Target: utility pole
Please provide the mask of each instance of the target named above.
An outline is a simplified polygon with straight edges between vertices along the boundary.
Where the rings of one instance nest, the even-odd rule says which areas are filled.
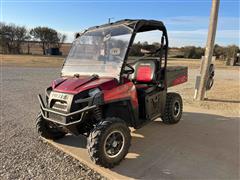
[[[205,51],[205,55],[203,60],[202,67],[201,66],[202,72],[198,90],[197,93],[197,100],[204,100],[206,88],[207,81],[208,75],[209,67],[211,63],[213,52],[217,25],[218,15],[220,0],[212,0],[212,5],[210,19],[208,35],[208,37]]]

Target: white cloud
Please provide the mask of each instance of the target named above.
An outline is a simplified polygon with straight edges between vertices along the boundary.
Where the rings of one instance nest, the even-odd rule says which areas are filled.
[[[208,29],[197,29],[199,30],[185,31],[168,31],[168,33],[174,37],[187,37],[191,36],[189,37],[195,36],[195,39],[197,34],[198,38],[204,36],[206,36],[208,33]],[[222,38],[238,38],[238,35],[239,31],[237,30],[218,30],[217,32],[217,36],[220,36]]]
[[[170,46],[176,46],[178,47],[190,45],[199,46],[205,46],[207,38],[208,33],[208,29],[198,29],[196,30],[190,30],[168,31],[169,43]],[[237,30],[218,30],[216,36],[216,43],[223,45],[232,44],[238,44],[239,46],[239,31]],[[141,42],[147,41],[150,43],[156,42],[160,42],[160,40],[161,34],[157,31],[153,32],[148,32],[140,34],[137,35],[135,41],[136,42],[140,41]]]
[[[163,19],[164,22],[167,27],[171,46],[177,46],[192,45],[205,46],[207,38],[208,33],[209,17],[190,16],[184,17],[186,16],[180,16],[178,17],[174,17]],[[239,44],[239,38],[240,36],[239,31],[239,26],[240,18],[238,17],[221,17],[221,16],[218,18],[218,22],[216,38],[216,43],[223,45],[234,44],[240,45]]]
[[[194,29],[199,28],[197,29],[204,28],[208,28],[209,22],[209,17],[205,16],[206,17],[196,16],[179,16],[177,17],[163,18],[163,21],[166,26],[172,28],[181,28],[181,29],[185,28],[185,29],[189,28],[190,30],[194,28]],[[240,18],[238,17],[221,17],[221,15],[218,19],[218,28],[219,30],[230,29],[238,29],[239,31],[239,26]]]
[[[201,46],[205,46],[207,38],[208,33],[208,29],[209,17],[187,16],[188,17],[182,16],[178,16],[180,17],[176,17],[164,18],[162,19],[168,30],[169,42],[170,46],[185,46],[190,45]],[[216,43],[223,45],[235,44],[239,45],[239,36],[240,38],[239,29],[239,17],[219,17],[216,38]],[[144,33],[141,35],[139,34],[136,41],[142,41],[140,42],[148,41],[149,43],[156,42],[160,42],[160,37],[159,33]],[[64,31],[60,30],[59,32],[63,33],[67,35],[67,42],[72,42],[74,39],[74,34],[77,32],[69,31]]]
[[[170,46],[181,46],[190,45],[205,46],[208,34],[208,29],[197,29],[199,30],[187,31],[170,31],[168,32],[169,36]],[[216,40],[215,42],[222,45],[235,44],[239,45],[239,31],[237,30],[218,30],[216,34]]]

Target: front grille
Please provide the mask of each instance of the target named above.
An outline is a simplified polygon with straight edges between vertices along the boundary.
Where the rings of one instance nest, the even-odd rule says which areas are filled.
[[[67,95],[63,93],[52,92],[50,95],[49,99],[49,103],[48,108],[49,108],[57,112],[64,113],[62,114],[74,112],[82,109],[89,105],[89,96],[86,90],[83,92],[76,95],[72,95],[68,94]],[[68,123],[80,120],[81,119],[83,114],[81,113],[74,115],[66,117],[53,113],[49,112],[48,115],[48,117],[56,121],[64,123]],[[75,102],[78,100],[80,100],[80,102]],[[68,98],[63,98],[63,97],[67,97]]]

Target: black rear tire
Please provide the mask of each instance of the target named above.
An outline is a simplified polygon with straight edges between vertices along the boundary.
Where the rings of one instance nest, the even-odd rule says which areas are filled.
[[[56,140],[62,138],[66,135],[66,132],[60,130],[60,128],[58,128],[55,124],[45,120],[42,116],[41,113],[39,113],[36,119],[36,128],[37,132],[40,136],[45,138],[48,139]]]
[[[88,138],[87,147],[89,155],[91,159],[94,163],[107,168],[111,168],[120,163],[124,158],[128,152],[130,146],[131,138],[130,131],[128,127],[124,121],[119,118],[111,117],[112,118],[107,118],[103,121],[98,124],[90,133],[89,137]]]
[[[183,105],[181,96],[177,93],[167,93],[166,103],[164,112],[161,118],[162,118],[163,123],[168,124],[174,124],[179,122],[182,116],[182,113]]]

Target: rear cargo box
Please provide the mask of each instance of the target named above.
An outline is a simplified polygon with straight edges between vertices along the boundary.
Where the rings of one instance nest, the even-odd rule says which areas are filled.
[[[167,67],[167,86],[170,87],[180,84],[187,82],[188,78],[188,68],[183,66],[169,66],[171,67]]]

